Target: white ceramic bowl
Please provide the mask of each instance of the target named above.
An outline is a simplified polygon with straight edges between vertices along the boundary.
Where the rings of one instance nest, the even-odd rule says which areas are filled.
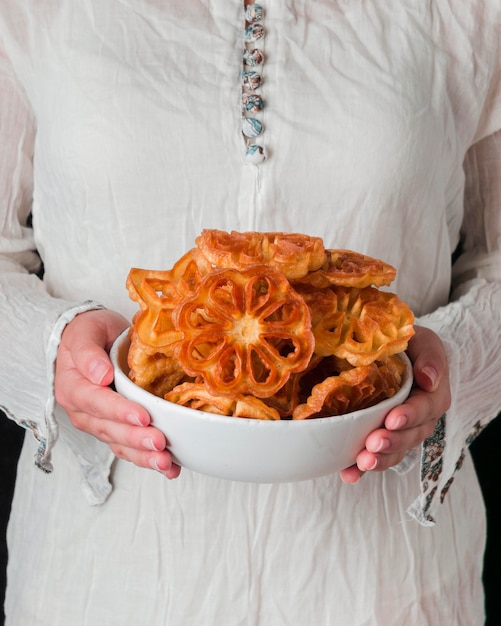
[[[390,409],[404,402],[408,395],[412,384],[412,367],[406,354],[400,355],[407,366],[403,385],[397,394],[372,407],[341,416],[299,420],[270,421],[222,416],[183,407],[157,397],[134,384],[127,375],[128,330],[115,341],[110,354],[115,370],[115,387],[120,394],[146,408],[152,417],[152,423],[166,435],[169,449],[177,463],[196,472],[229,480],[262,483],[292,482],[310,479],[337,472],[353,464],[369,433],[381,425]]]

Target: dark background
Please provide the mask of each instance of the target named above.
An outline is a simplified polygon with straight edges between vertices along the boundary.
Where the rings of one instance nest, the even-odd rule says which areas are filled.
[[[501,540],[499,531],[501,530],[501,498],[497,497],[500,490],[498,478],[501,474],[497,461],[501,444],[501,417],[489,425],[476,440],[471,448],[487,506],[488,539],[485,557],[484,580],[486,591],[486,602],[487,620],[485,626],[499,626],[501,622],[501,595],[498,590],[499,582],[498,564],[501,560]],[[5,534],[14,484],[16,464],[24,433],[23,430],[8,420],[0,412],[0,606],[3,606],[6,575],[5,571],[7,555],[5,540]],[[0,613],[0,626],[4,624],[3,609]]]
[[[7,550],[5,540],[5,535],[14,485],[17,460],[21,447],[24,435],[24,430],[9,420],[0,411],[0,608],[0,625],[3,626],[4,622],[4,615],[3,610],[6,576]]]

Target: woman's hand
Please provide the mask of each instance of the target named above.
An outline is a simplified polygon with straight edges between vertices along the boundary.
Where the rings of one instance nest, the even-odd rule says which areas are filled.
[[[414,384],[407,402],[391,410],[385,418],[384,427],[374,431],[368,436],[365,443],[366,448],[358,454],[355,465],[340,472],[343,482],[356,483],[365,471],[383,471],[399,463],[404,457],[406,452],[422,443],[426,438],[432,434],[437,421],[449,408],[451,400],[447,360],[443,344],[437,335],[432,330],[415,326],[416,333],[409,343],[407,352],[413,364]]]
[[[150,416],[143,407],[127,400],[109,387],[113,380],[113,369],[108,352],[114,340],[128,325],[128,321],[119,314],[106,310],[97,310],[83,313],[77,316],[68,324],[63,333],[56,362],[55,391],[57,402],[66,410],[73,425],[78,429],[88,433],[109,444],[115,455],[143,467],[153,468],[169,478],[176,478],[180,472],[180,467],[173,463],[170,453],[166,449],[166,439],[162,432],[150,425]]]

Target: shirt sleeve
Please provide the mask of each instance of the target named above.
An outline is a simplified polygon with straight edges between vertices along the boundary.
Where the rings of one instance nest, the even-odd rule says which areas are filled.
[[[481,431],[501,411],[501,388],[499,374],[501,367],[501,343],[499,331],[501,322],[501,130],[477,142],[469,151],[465,160],[465,212],[461,253],[453,268],[454,287],[450,304],[418,320],[419,324],[429,327],[440,335],[445,345],[449,361],[453,401],[449,411],[440,419],[432,436],[423,443],[421,454],[421,493],[408,512],[422,524],[431,525],[435,523],[438,510],[454,480],[454,476],[461,466],[468,447]]]
[[[91,302],[71,302],[53,297],[48,292],[41,277],[42,263],[37,253],[33,231],[30,225],[33,193],[33,152],[36,133],[36,123],[25,94],[4,51],[0,45],[0,309],[0,353],[4,358],[0,359],[0,409],[10,418],[33,433],[39,444],[35,464],[46,472],[52,471],[51,452],[60,432],[55,417],[54,384],[54,365],[60,338],[65,325],[76,315],[86,310],[98,308],[98,304]]]

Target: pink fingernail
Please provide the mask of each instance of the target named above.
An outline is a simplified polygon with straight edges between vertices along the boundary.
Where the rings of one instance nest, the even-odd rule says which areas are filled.
[[[161,471],[158,465],[156,457],[151,457],[149,460],[149,464],[151,468],[155,470],[160,472]]]
[[[99,359],[91,363],[89,371],[91,381],[95,384],[101,384],[103,380],[107,375],[109,371],[109,365],[105,360]]]
[[[384,437],[380,439],[377,449],[374,449],[374,452],[380,452],[389,448],[390,446],[390,440],[387,438],[384,438]]]
[[[144,425],[141,420],[139,416],[136,414],[132,413],[126,416],[128,417],[126,418],[128,422],[134,425],[142,426]]]
[[[164,450],[163,449],[163,447],[158,447],[155,443],[152,438],[143,438],[142,443],[143,447],[149,450],[158,451]]]
[[[405,415],[398,415],[398,416],[390,418],[389,421],[390,422],[386,425],[388,429],[394,430],[404,429],[408,421],[408,417]]]
[[[379,459],[376,457],[374,461],[371,466],[367,466],[366,469],[368,471],[374,470],[378,465],[379,463]]]
[[[426,366],[422,368],[422,374],[424,374],[428,379],[430,383],[432,389],[434,389],[438,378],[438,373],[435,368],[434,368],[430,366]]]

